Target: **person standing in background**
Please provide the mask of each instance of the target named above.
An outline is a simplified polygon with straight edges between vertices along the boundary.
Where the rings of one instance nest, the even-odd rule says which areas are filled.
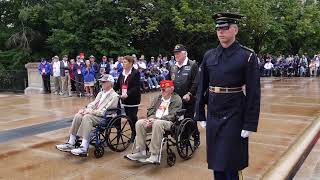
[[[177,94],[181,97],[183,105],[182,106],[183,109],[186,109],[185,118],[189,118],[194,119],[195,97],[197,84],[197,80],[196,78],[198,70],[198,66],[196,62],[188,58],[187,50],[185,46],[181,44],[177,44],[174,48],[173,52],[175,57],[176,62],[170,69],[168,78],[174,81],[174,89]],[[198,147],[200,144],[200,134],[198,128],[196,128],[196,132],[193,137],[197,143],[194,147]]]
[[[69,70],[70,74],[70,78],[71,90],[72,92],[76,91],[75,80],[74,67],[75,61],[74,59],[70,59],[70,63],[69,66],[70,72]]]
[[[133,127],[135,127],[135,122],[136,124],[138,117],[137,119],[138,108],[140,104],[141,100],[140,81],[140,76],[139,71],[133,68],[134,58],[131,56],[125,56],[123,59],[123,71],[119,76],[117,82],[115,86],[115,89],[120,95],[121,100],[126,114],[130,119],[133,124]],[[132,140],[133,139],[134,139],[136,133],[134,128]]]
[[[61,67],[60,63],[59,58],[58,56],[54,56],[53,58],[52,67],[52,73],[54,84],[55,89],[55,93],[53,94],[58,95],[62,95],[61,89],[62,91],[61,84]]]
[[[73,72],[75,76],[75,87],[76,85],[77,96],[82,97],[84,94],[84,80],[82,70],[83,66],[84,68],[84,63],[82,63],[80,58],[81,57],[77,56],[77,61],[74,65],[73,68]]]
[[[45,58],[41,58],[41,62],[38,67],[38,71],[39,73],[42,77],[43,83],[43,87],[44,93],[51,93],[51,92],[50,75],[52,70],[51,67],[51,65],[47,62]]]
[[[72,96],[71,91],[70,69],[70,64],[68,60],[68,56],[66,54],[63,58],[63,59],[60,64],[61,70],[61,76],[62,90],[62,94],[66,96]]]

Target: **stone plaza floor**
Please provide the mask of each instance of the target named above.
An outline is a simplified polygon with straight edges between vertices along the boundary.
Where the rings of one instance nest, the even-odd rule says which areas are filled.
[[[68,137],[68,129],[71,123],[72,116],[82,107],[89,103],[92,99],[86,98],[66,97],[51,95],[25,95],[0,93],[0,179],[109,179],[138,180],[165,179],[169,180],[182,179],[213,179],[212,171],[208,170],[206,160],[205,129],[199,127],[201,134],[201,144],[198,150],[190,160],[184,161],[177,155],[177,161],[174,167],[169,167],[166,163],[166,155],[163,156],[161,165],[143,165],[129,161],[123,158],[124,155],[131,152],[131,145],[125,152],[117,153],[106,148],[105,154],[101,159],[96,159],[91,150],[88,158],[76,157],[68,153],[59,152],[54,145],[66,141]],[[243,171],[244,179],[253,180],[260,179],[265,172],[286,152],[288,148],[319,115],[320,105],[320,80],[316,78],[261,78],[261,89],[262,95],[260,121],[258,131],[250,137],[250,166]],[[294,179],[312,180],[320,179],[320,145],[319,140]],[[157,92],[143,94],[141,106],[139,108],[139,118],[146,117],[146,109]]]

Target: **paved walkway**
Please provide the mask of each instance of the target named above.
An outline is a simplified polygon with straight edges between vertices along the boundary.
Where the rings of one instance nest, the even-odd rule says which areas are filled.
[[[200,129],[202,143],[194,157],[186,162],[178,157],[175,167],[167,167],[164,157],[161,166],[141,165],[127,161],[122,157],[131,150],[120,153],[113,152],[107,149],[105,156],[99,159],[95,159],[91,150],[88,158],[81,158],[57,151],[54,145],[65,141],[68,136],[68,120],[82,107],[88,103],[91,99],[71,97],[67,98],[51,95],[36,95],[30,96],[6,94],[0,94],[0,179],[113,179],[140,179],[144,180],[159,179],[200,179],[212,179],[212,172],[207,169],[205,150],[205,129]],[[262,79],[262,101],[260,121],[258,133],[253,134],[250,140],[250,167],[244,170],[245,179],[251,180],[258,179],[270,168],[318,115],[320,107],[320,81],[315,78],[293,78],[291,79]],[[319,171],[319,142],[304,164],[296,178],[316,179],[315,173]],[[143,94],[142,105],[139,109],[139,117],[145,117],[146,109],[155,93]],[[17,133],[15,137],[12,133]],[[23,134],[19,133],[23,130]]]

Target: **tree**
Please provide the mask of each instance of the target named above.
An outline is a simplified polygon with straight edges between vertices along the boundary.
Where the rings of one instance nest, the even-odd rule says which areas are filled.
[[[320,50],[320,29],[320,4],[310,0],[303,3],[299,0],[169,0],[93,0],[13,0],[11,1],[0,1],[0,67],[9,68],[23,68],[24,63],[31,60],[35,61],[41,57],[48,57],[65,54],[75,57],[80,52],[84,52],[88,55],[92,54],[99,57],[103,55],[114,56],[135,53],[153,56],[160,54],[165,55],[172,55],[172,49],[175,44],[181,43],[187,46],[190,58],[200,61],[206,49],[215,47],[218,43],[215,33],[215,26],[212,15],[218,12],[237,12],[246,16],[241,22],[238,40],[245,45],[253,49],[258,53],[283,54],[309,53],[313,54]]]
[[[56,3],[47,6],[50,10],[47,21],[51,30],[48,40],[49,45],[53,48],[56,53],[70,54],[75,55],[82,51],[93,54],[103,55],[118,54],[134,52],[134,48],[130,47],[130,27],[127,20],[126,9],[121,3],[115,3],[109,0],[100,0],[92,2],[81,0],[74,0],[68,1],[60,0],[56,0]]]

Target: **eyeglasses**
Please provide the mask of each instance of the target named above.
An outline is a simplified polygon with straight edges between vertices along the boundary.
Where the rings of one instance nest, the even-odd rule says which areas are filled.
[[[220,30],[225,31],[226,31],[230,29],[230,26],[226,26],[222,27],[217,27],[216,30],[218,31],[222,31]]]
[[[163,91],[166,91],[166,88],[162,88],[159,90]]]

